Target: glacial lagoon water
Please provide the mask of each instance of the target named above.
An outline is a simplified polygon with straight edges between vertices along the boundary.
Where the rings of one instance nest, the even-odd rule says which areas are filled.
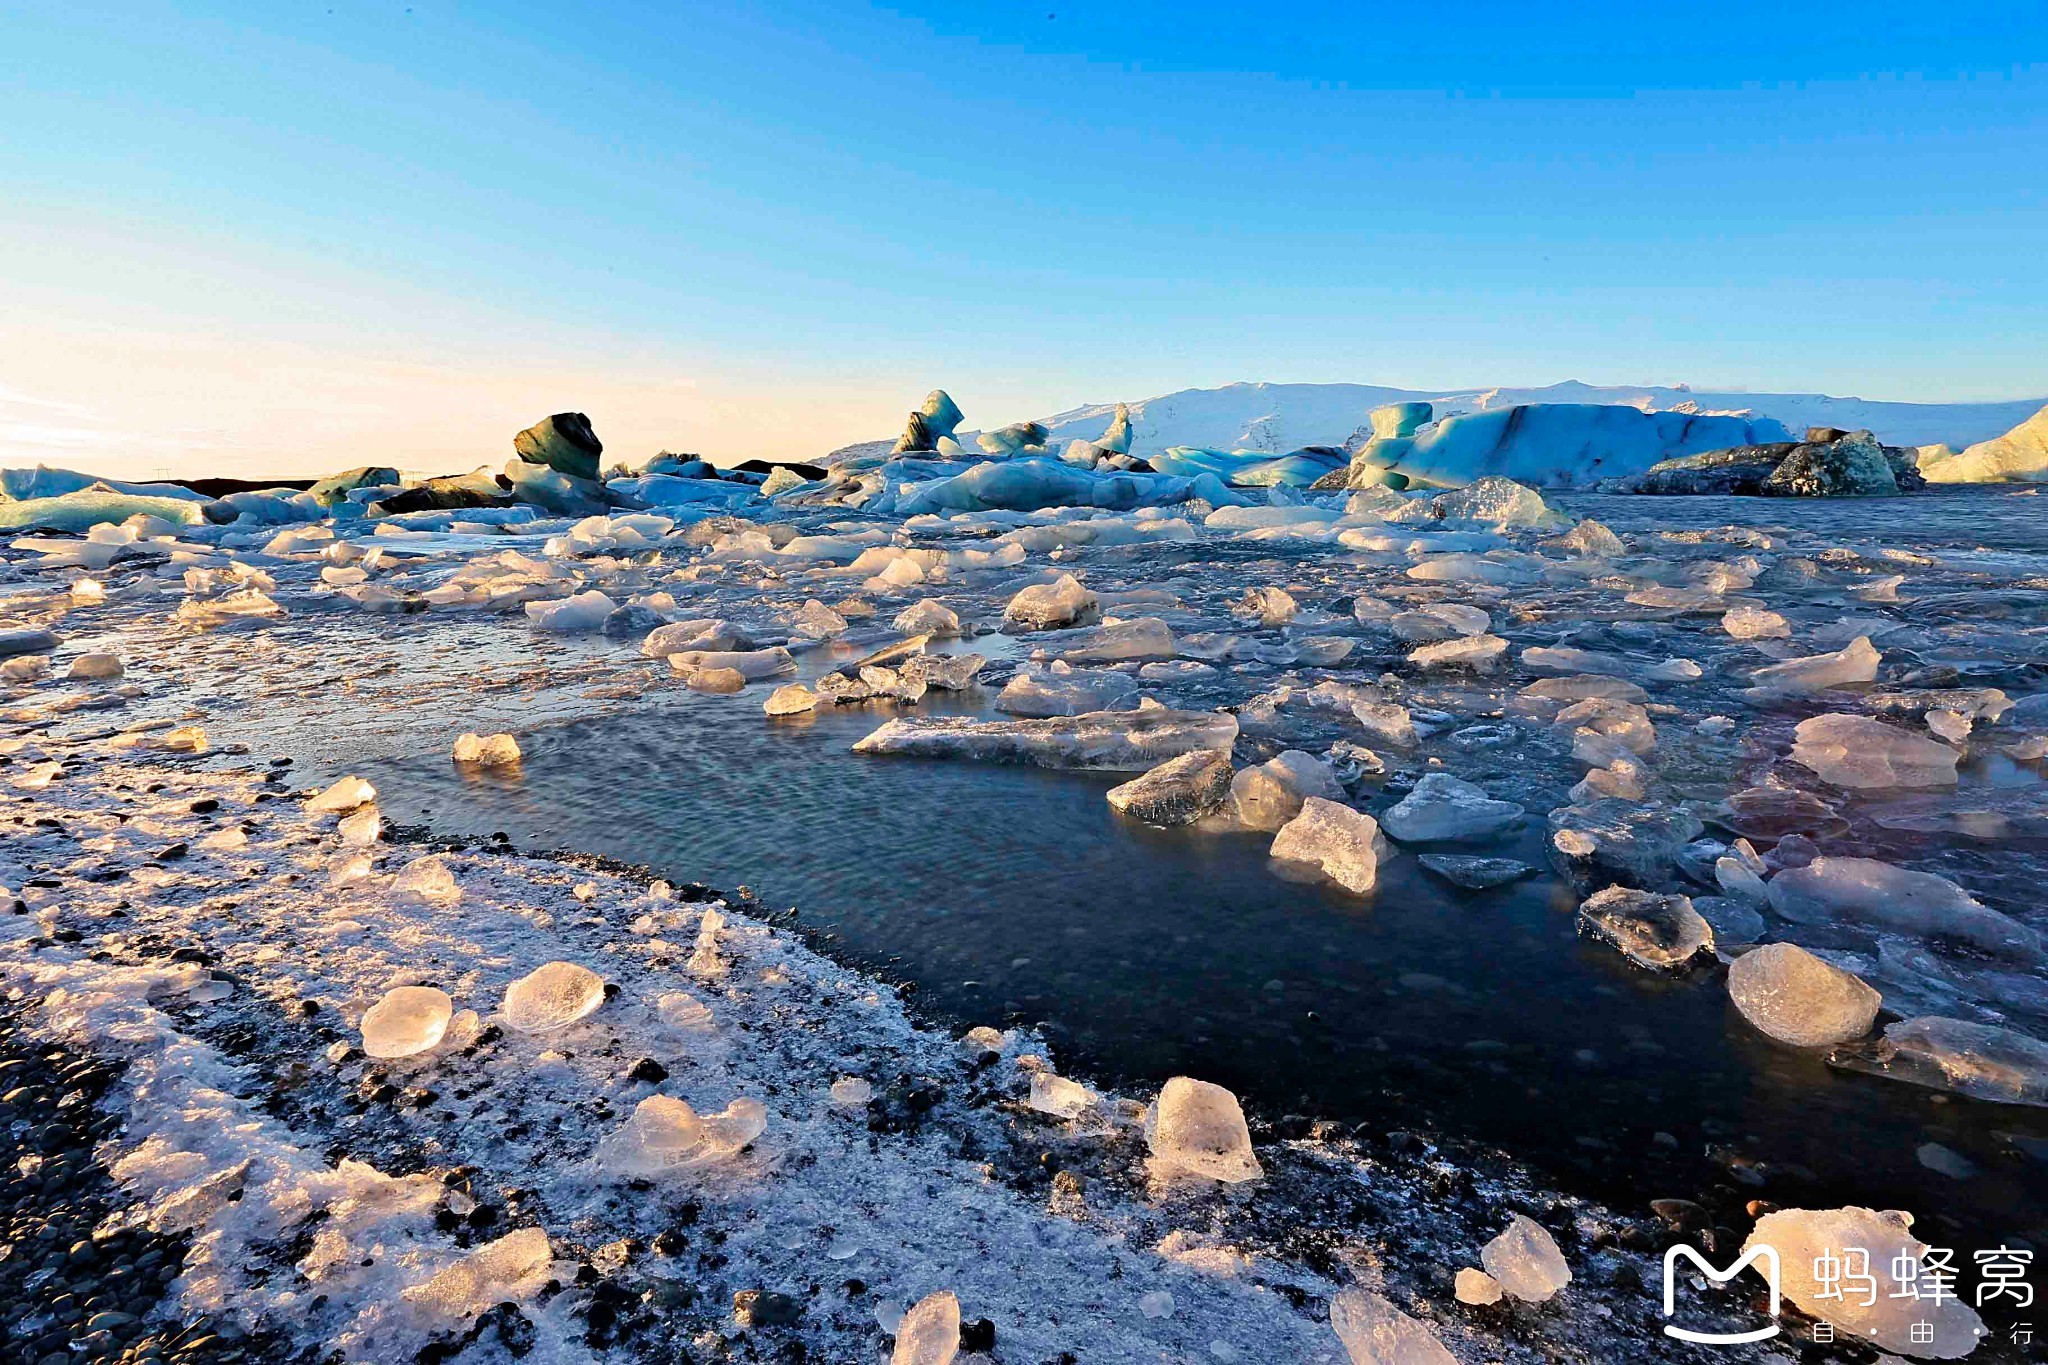
[[[771,907],[797,907],[799,923],[825,951],[913,986],[922,1009],[952,1025],[1037,1023],[1063,1066],[1143,1094],[1177,1072],[1229,1085],[1267,1118],[1295,1114],[1359,1125],[1371,1135],[1414,1129],[1513,1152],[1565,1185],[1630,1205],[1712,1189],[1787,1205],[1910,1208],[1930,1241],[1967,1246],[2048,1242],[2048,1113],[1981,1104],[1828,1067],[1820,1056],[1770,1046],[1736,1016],[1717,977],[1655,978],[1574,932],[1574,897],[1548,871],[1539,805],[1512,843],[1487,847],[1541,868],[1538,877],[1480,893],[1450,887],[1404,855],[1383,866],[1380,889],[1366,900],[1274,876],[1265,835],[1155,830],[1116,816],[1102,795],[1121,775],[853,756],[850,746],[892,713],[885,707],[847,707],[768,722],[754,688],[738,699],[664,691],[652,706],[525,728],[517,773],[466,778],[438,745],[374,744],[352,766],[379,786],[388,816],[451,834],[506,832],[521,849],[575,849],[648,865],[672,879],[750,890]],[[1981,557],[2007,577],[2030,560],[2048,573],[2048,504],[2022,495],[1972,492],[1884,503],[1764,504],[1747,500],[1564,498],[1573,511],[1630,531],[1682,525],[1795,524],[1827,534]],[[2048,845],[2011,839],[1981,849],[1948,835],[1893,829],[1846,844],[1884,856],[1932,858],[2014,911],[2048,869]],[[2001,761],[1971,767],[1965,787],[2031,795],[2039,774]],[[1935,1172],[1918,1155],[1929,1142],[1963,1155],[1976,1170],[1966,1180]],[[931,694],[922,711],[983,710],[993,694]],[[534,648],[630,657],[631,646],[593,640]]]

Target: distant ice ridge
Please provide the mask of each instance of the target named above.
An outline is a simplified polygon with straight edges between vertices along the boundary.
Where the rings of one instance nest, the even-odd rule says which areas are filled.
[[[1372,408],[1398,402],[1431,402],[1437,419],[1528,404],[1614,404],[1661,412],[1743,415],[1772,419],[1794,432],[1817,426],[1872,430],[1882,442],[1898,445],[1947,444],[1958,449],[2002,435],[2048,404],[2048,397],[1979,403],[1906,403],[1813,394],[1694,390],[1685,386],[1602,386],[1569,381],[1547,386],[1416,389],[1364,384],[1237,383],[1211,389],[1187,389],[1127,403],[1133,453],[1143,455],[1176,446],[1282,452],[1317,444],[1343,444]],[[1060,448],[1068,439],[1097,437],[1114,415],[1115,403],[1094,403],[1041,418],[1050,448]]]

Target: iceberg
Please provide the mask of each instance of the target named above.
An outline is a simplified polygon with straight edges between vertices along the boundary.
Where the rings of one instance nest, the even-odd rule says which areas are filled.
[[[1933,483],[2048,482],[2048,406],[2003,435],[1968,447],[1961,452],[1922,460],[1918,468],[1926,480]]]
[[[1696,454],[1723,448],[1790,441],[1790,432],[1774,419],[1672,412],[1647,412],[1628,406],[1588,404],[1527,404],[1448,417],[1407,440],[1407,446],[1387,467],[1414,483],[1457,489],[1491,475],[1536,488],[1584,488],[1601,480],[1636,474],[1671,456]],[[1356,459],[1371,460],[1376,453],[1369,444]]]
[[[175,526],[202,525],[205,521],[203,502],[125,492],[103,483],[97,483],[56,496],[0,501],[0,530],[37,529],[81,534],[100,524],[119,523],[138,515],[156,517]]]

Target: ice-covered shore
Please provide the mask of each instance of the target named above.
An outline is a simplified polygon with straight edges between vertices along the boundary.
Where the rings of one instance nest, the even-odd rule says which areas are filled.
[[[43,732],[12,754],[64,770],[9,819],[8,877],[18,910],[0,921],[0,981],[51,1038],[128,1064],[106,1103],[123,1122],[104,1154],[141,1224],[194,1237],[173,1306],[284,1334],[317,1359],[401,1360],[470,1343],[462,1359],[779,1359],[797,1341],[816,1359],[877,1360],[907,1305],[942,1289],[994,1328],[994,1359],[1344,1361],[1329,1303],[1350,1284],[1392,1297],[1474,1359],[1653,1350],[1647,1226],[1544,1190],[1509,1168],[1453,1165],[1425,1145],[1375,1151],[1338,1132],[1259,1133],[1260,1182],[1231,1187],[1151,1168],[1138,1102],[1060,1079],[1032,1035],[981,1029],[958,1039],[915,1022],[891,989],[818,957],[752,907],[619,868],[412,842],[406,831],[376,831],[374,806],[319,811],[283,770],[242,755],[153,749],[144,732],[90,724]],[[1449,1302],[1444,1277],[1477,1257],[1516,1210],[1535,1216],[1567,1249],[1579,1288],[1544,1310],[1471,1312]],[[614,1148],[648,1100],[666,1094],[707,1115],[752,1098],[764,1107],[760,1134],[737,1151],[704,1139],[699,1159],[628,1162]],[[604,983],[595,1010],[546,1033],[519,1032],[504,1015],[506,988],[550,960],[588,965]],[[365,1014],[394,988],[443,990],[456,1008],[425,1050],[384,1061],[363,1054]]]
[[[1461,887],[1529,873],[1484,855],[1503,831],[1537,821],[1588,940],[1681,989],[1721,991],[1759,1036],[1969,1102],[2043,1104],[2041,922],[2028,899],[2048,717],[2035,688],[2048,593],[2037,556],[1743,525],[1611,528],[1499,479],[1451,494],[1255,489],[1210,504],[1190,482],[1174,505],[878,512],[731,485],[717,506],[547,518],[529,506],[437,509],[267,525],[268,502],[220,522],[138,512],[80,535],[20,536],[4,559],[0,778],[10,790],[0,977],[38,1029],[129,1065],[107,1102],[125,1123],[100,1154],[144,1221],[194,1235],[176,1301],[368,1361],[448,1353],[664,1359],[884,1358],[905,1308],[944,1290],[959,1301],[962,1345],[999,1360],[1708,1359],[1659,1335],[1655,1252],[1699,1212],[1602,1209],[1552,1192],[1508,1163],[1447,1154],[1389,1124],[1364,1138],[1310,1122],[1236,1130],[1231,1108],[1164,1122],[1158,1093],[1117,1097],[1070,1076],[1030,1032],[948,1034],[877,982],[818,956],[762,906],[702,889],[391,828],[361,786],[314,790],[221,738],[324,711],[435,717],[451,762],[515,770],[520,734],[579,709],[656,705],[677,686],[720,698],[735,725],[774,725],[820,705],[873,711],[863,751],[1127,770],[1122,806],[1167,828],[1209,820],[1272,833],[1275,869],[1370,896],[1383,862],[1412,856]],[[618,644],[501,667],[490,639],[613,639]],[[928,718],[928,695],[983,687],[997,715]],[[413,642],[412,662],[323,649],[368,636]],[[1731,1322],[1756,1316],[1741,1291],[1713,1310]]]

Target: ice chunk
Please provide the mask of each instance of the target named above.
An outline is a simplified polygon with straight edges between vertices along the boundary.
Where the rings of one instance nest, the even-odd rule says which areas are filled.
[[[1807,866],[1783,870],[1766,885],[1771,905],[1778,914],[1797,923],[1820,924],[1848,921],[1918,936],[1955,938],[1994,953],[2031,960],[2041,957],[2043,945],[2040,933],[1975,900],[1962,887],[1938,875],[1906,869],[1876,859],[1826,856],[1814,858]]]
[[[904,679],[923,683],[928,689],[958,691],[973,687],[987,661],[983,655],[969,653],[950,655],[918,654],[904,660],[899,671]]]
[[[1698,953],[1714,948],[1713,930],[1683,895],[1668,895],[1613,885],[1594,894],[1579,906],[1578,919],[1581,931],[1610,943],[1636,964],[1654,970],[1677,970],[1686,967]]]
[[[925,1297],[903,1315],[898,1325],[890,1365],[952,1365],[960,1345],[961,1314],[957,1298],[951,1291],[940,1290]]]
[[[1070,717],[1092,712],[1124,710],[1136,705],[1138,684],[1126,674],[1110,671],[1075,672],[1060,665],[1049,671],[1023,671],[1015,675],[999,694],[994,704],[997,710],[1021,717]]]
[[[1570,524],[1570,519],[1549,503],[1535,489],[1505,477],[1488,475],[1452,492],[1438,495],[1429,501],[1431,515],[1438,520],[1486,525],[1498,530],[1521,528],[1543,530],[1560,529]]]
[[[1940,738],[1953,744],[1962,744],[1968,739],[1974,725],[1970,717],[1956,712],[1940,709],[1930,709],[1922,717],[1928,729]]]
[[[893,623],[896,629],[906,635],[925,635],[933,637],[952,637],[961,634],[961,623],[957,614],[938,600],[926,598],[899,612]]]
[[[1156,1170],[1168,1175],[1192,1175],[1229,1183],[1239,1183],[1259,1178],[1263,1172],[1252,1150],[1247,1124],[1236,1096],[1223,1087],[1182,1076],[1169,1079],[1154,1105],[1147,1110],[1144,1128]]]
[[[1676,861],[1679,849],[1701,834],[1703,823],[1687,811],[1610,798],[1555,809],[1549,814],[1551,859],[1561,872],[1581,886],[1615,883],[1652,888],[1662,882]]]
[[[1270,629],[1282,626],[1293,620],[1299,609],[1295,599],[1283,589],[1271,586],[1260,586],[1247,589],[1231,609],[1234,616],[1250,625]]]
[[[1375,740],[1395,748],[1413,748],[1419,743],[1419,736],[1408,708],[1398,704],[1361,699],[1351,703],[1352,714]]]
[[[1017,593],[1006,606],[1004,615],[1007,623],[1026,631],[1051,629],[1087,623],[1098,613],[1098,599],[1070,574],[1062,573],[1053,583],[1030,586]]]
[[[1752,685],[1759,692],[1772,695],[1804,695],[1850,684],[1874,682],[1882,657],[1867,636],[1858,636],[1842,649],[1833,653],[1809,656],[1759,668],[1751,676]]]
[[[373,801],[377,790],[366,780],[353,776],[348,776],[338,780],[308,801],[305,808],[308,813],[325,813],[344,812]]]
[[[1417,859],[1422,866],[1460,887],[1477,890],[1504,885],[1532,874],[1536,869],[1515,859],[1462,855],[1423,854]]]
[[[747,678],[735,668],[699,667],[689,672],[685,679],[685,685],[694,691],[711,694],[733,694],[744,690],[747,684]]]
[[[1096,1106],[1097,1098],[1086,1086],[1045,1071],[1032,1073],[1027,1104],[1032,1110],[1066,1119],[1077,1117]]]
[[[409,862],[394,878],[391,889],[395,897],[424,904],[445,905],[454,903],[461,898],[461,888],[446,858],[441,855],[428,855]]]
[[[1615,558],[1626,554],[1626,547],[1622,540],[1607,526],[1590,517],[1578,522],[1569,532],[1544,543],[1572,554],[1592,558]]]
[[[1562,708],[1553,719],[1554,726],[1573,728],[1573,756],[1579,760],[1597,766],[1609,765],[1619,757],[1648,754],[1656,747],[1656,732],[1646,710],[1633,703],[1603,698],[1590,698]]]
[[[1070,663],[1115,663],[1133,660],[1166,660],[1175,657],[1176,643],[1170,628],[1159,617],[1141,617],[1112,623],[1081,631],[1072,637],[1047,646],[1061,659]]]
[[[1220,808],[1231,793],[1232,771],[1229,753],[1198,748],[1156,766],[1139,777],[1115,787],[1106,794],[1112,808],[1148,824],[1167,826],[1186,825]]]
[[[766,1109],[757,1099],[737,1098],[718,1114],[700,1115],[685,1101],[665,1095],[655,1095],[641,1101],[626,1124],[600,1142],[593,1161],[602,1172],[617,1178],[649,1178],[704,1167],[732,1156],[757,1139],[766,1127]]]
[[[1505,1293],[1498,1281],[1481,1269],[1466,1266],[1458,1271],[1454,1280],[1454,1296],[1462,1303],[1475,1306],[1486,1306],[1500,1302]]]
[[[124,675],[125,666],[119,654],[102,652],[80,654],[73,659],[66,673],[67,680],[102,680],[118,678]]]
[[[642,642],[641,651],[646,657],[666,659],[671,654],[695,651],[727,651],[747,649],[752,641],[728,622],[713,618],[700,618],[662,625],[650,632]]]
[[[1165,760],[1197,749],[1227,752],[1237,737],[1237,720],[1229,715],[1146,706],[1134,711],[1092,713],[1074,717],[1004,721],[981,721],[958,717],[906,717],[889,721],[853,746],[855,753],[943,758],[989,762],[1019,762],[1054,768],[1146,770]]]
[[[1792,944],[1777,943],[1756,948],[1736,959],[1729,968],[1727,983],[1730,998],[1744,1018],[1764,1034],[1780,1042],[1801,1047],[1827,1047],[1867,1035],[1882,1002],[1880,995],[1857,977]]]
[[[464,733],[457,741],[453,751],[453,762],[486,767],[514,766],[520,762],[522,754],[515,738],[507,733],[480,736],[474,733]]]
[[[420,1312],[448,1325],[462,1325],[501,1302],[523,1300],[540,1290],[552,1277],[552,1251],[545,1231],[527,1227],[479,1247],[418,1286],[405,1291],[404,1298]]]
[[[1524,1215],[1514,1213],[1505,1229],[1482,1249],[1481,1261],[1485,1270],[1509,1296],[1527,1302],[1545,1302],[1570,1283],[1573,1275],[1549,1231]]]
[[[1884,1075],[1929,1087],[1947,1089],[1987,1102],[2048,1106],[2048,1043],[2008,1027],[1934,1016],[1920,1016],[1888,1025],[1876,1055]]]
[[[1781,1209],[1759,1218],[1742,1251],[1768,1246],[1777,1254],[1781,1294],[1800,1310],[1889,1351],[1924,1359],[1957,1359],[1972,1353],[1986,1330],[1976,1312],[1956,1297],[1954,1284],[1931,1273],[1925,1258],[1929,1247],[1910,1236],[1911,1215],[1848,1207],[1831,1210]],[[1884,1278],[1896,1264],[1909,1272],[1867,1301],[1860,1292],[1844,1293],[1839,1270],[1846,1249],[1863,1251],[1874,1274]],[[1832,1264],[1837,1273],[1823,1278],[1822,1270]]]
[[[1483,789],[1445,773],[1433,772],[1422,777],[1409,794],[1383,815],[1381,823],[1389,835],[1403,842],[1458,841],[1492,838],[1517,824],[1526,812],[1520,804],[1489,798]]]
[[[1230,785],[1232,811],[1238,822],[1253,830],[1278,831],[1299,813],[1305,799],[1312,796],[1342,802],[1344,792],[1331,768],[1307,752],[1287,749],[1266,763],[1238,771]]]
[[[1408,656],[1410,664],[1425,670],[1455,668],[1469,669],[1478,672],[1491,672],[1509,649],[1506,640],[1489,633],[1417,646]]]
[[[1491,626],[1490,614],[1480,608],[1460,603],[1433,603],[1394,615],[1388,623],[1396,637],[1409,643],[1423,643],[1484,634]]]
[[[1354,1365],[1459,1365],[1426,1324],[1400,1311],[1381,1295],[1359,1288],[1349,1288],[1334,1295],[1330,1305],[1331,1325]]]
[[[730,670],[738,673],[746,681],[754,681],[795,670],[794,658],[786,648],[777,646],[751,651],[680,651],[667,656],[667,661],[672,669],[686,678],[701,671]]]
[[[1311,795],[1304,800],[1300,810],[1277,834],[1269,851],[1272,858],[1315,865],[1327,877],[1354,894],[1365,895],[1376,885],[1378,857],[1375,845],[1379,827],[1371,816],[1335,801]]]
[[[818,705],[818,697],[810,688],[800,683],[791,683],[778,688],[769,696],[764,704],[765,713],[770,716],[794,715],[812,711]]]
[[[554,960],[527,974],[508,987],[501,1010],[506,1026],[523,1033],[540,1034],[558,1031],[589,1015],[604,1002],[604,983],[597,974],[578,964]]]
[[[583,633],[601,630],[607,618],[619,605],[603,592],[593,589],[563,599],[525,602],[524,611],[536,629],[558,633]]]
[[[453,1012],[451,997],[437,988],[422,986],[404,986],[387,991],[364,1015],[361,1022],[364,1054],[373,1058],[401,1058],[429,1051],[441,1042]]]
[[[1781,638],[1790,637],[1791,629],[1787,619],[1776,612],[1756,606],[1737,606],[1723,615],[1721,625],[1726,633],[1737,639]]]

